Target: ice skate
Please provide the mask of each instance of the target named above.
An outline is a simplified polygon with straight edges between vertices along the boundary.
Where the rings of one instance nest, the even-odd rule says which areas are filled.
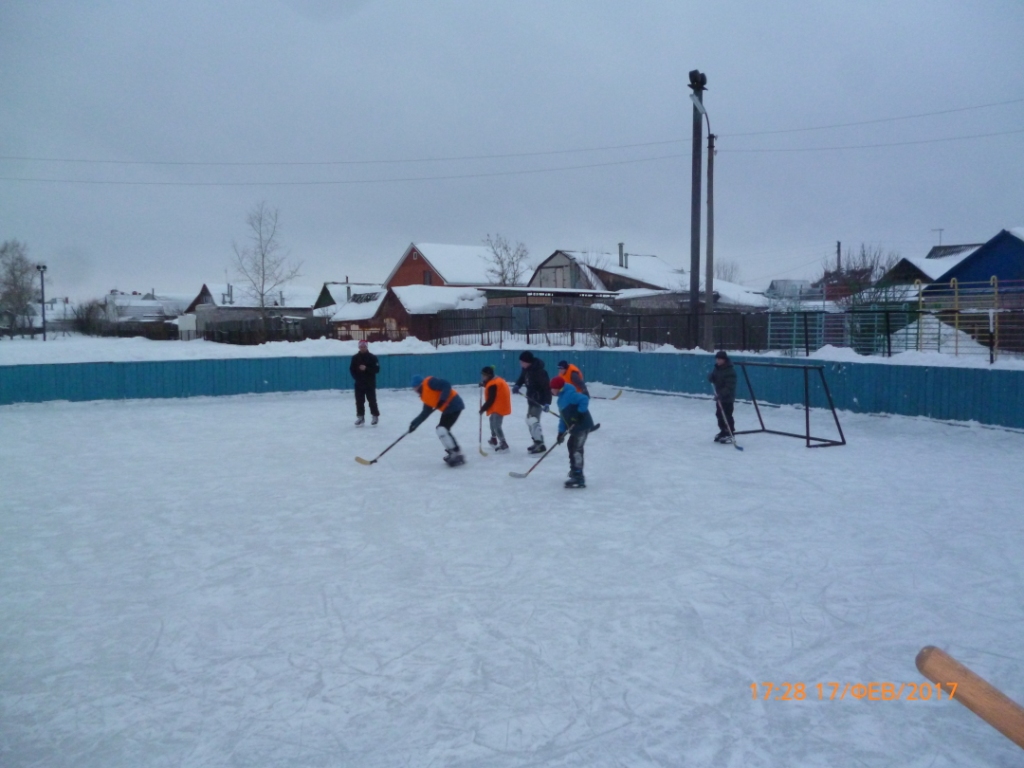
[[[363,416],[359,416],[355,422],[355,426],[361,426],[364,424],[365,420]]]
[[[465,463],[465,458],[459,449],[448,453],[444,460],[451,467],[456,467]]]
[[[585,478],[582,472],[572,471],[569,477],[564,484],[564,488],[586,488]]]
[[[371,425],[375,427],[378,423],[379,417],[378,415],[373,415],[371,419]]]
[[[496,453],[506,453],[510,451],[508,444],[503,439],[499,444],[495,450]]]
[[[540,441],[536,441],[526,450],[531,454],[538,454],[546,452],[546,447],[544,443]]]
[[[497,448],[498,444],[499,441],[498,441],[497,437],[493,436],[489,438],[488,443],[492,448]]]
[[[728,437],[728,433],[721,431],[715,436],[714,441],[717,443],[723,442],[723,439]]]

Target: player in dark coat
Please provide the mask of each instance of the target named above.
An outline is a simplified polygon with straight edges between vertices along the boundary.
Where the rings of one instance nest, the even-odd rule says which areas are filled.
[[[549,384],[549,377],[542,360],[534,356],[532,352],[526,351],[520,354],[521,372],[512,390],[513,394],[519,394],[522,387],[526,386],[526,396],[529,402],[526,420],[533,442],[528,449],[529,453],[542,453],[546,451],[540,419],[542,410],[548,410],[552,399]]]
[[[358,342],[359,352],[351,358],[350,371],[354,381],[357,416],[355,426],[361,426],[365,420],[365,405],[364,401],[368,401],[372,419],[370,424],[377,425],[379,417],[379,413],[376,397],[376,376],[380,369],[378,358],[368,351],[368,344],[364,339]]]
[[[715,442],[731,442],[731,433],[735,433],[735,426],[733,414],[737,381],[737,377],[734,367],[725,351],[717,351],[715,358],[715,367],[708,376],[708,380],[714,385],[717,400],[716,409],[719,431],[715,438]]]

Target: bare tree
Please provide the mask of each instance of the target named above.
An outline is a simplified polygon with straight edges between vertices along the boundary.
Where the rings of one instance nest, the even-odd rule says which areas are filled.
[[[520,285],[528,269],[527,258],[529,252],[523,243],[517,241],[514,246],[500,233],[492,237],[489,233],[483,242],[488,246],[491,252],[489,259],[491,263],[487,270],[494,284],[501,285]]]
[[[735,261],[729,260],[716,259],[714,265],[714,276],[716,279],[734,283],[738,283],[739,279],[740,271],[738,264]]]
[[[11,318],[9,333],[12,338],[16,329],[31,327],[31,319],[35,313],[32,302],[38,299],[35,280],[37,272],[34,265],[28,260],[26,244],[15,240],[9,240],[0,244],[0,310]]]
[[[829,258],[825,260],[823,276],[816,284],[822,286],[825,292],[825,298],[845,307],[853,307],[874,304],[884,301],[888,292],[885,286],[879,285],[880,279],[900,261],[900,254],[895,251],[885,252],[881,246],[872,246],[862,243],[856,253],[848,248],[841,260]]]
[[[301,262],[295,265],[289,264],[287,253],[282,253],[278,235],[279,211],[262,201],[249,211],[246,217],[246,224],[248,228],[248,245],[243,246],[233,243],[235,268],[241,278],[242,288],[257,304],[262,330],[266,331],[267,308],[274,305],[274,295],[278,293],[281,287],[300,275]]]
[[[106,316],[104,302],[94,299],[76,306],[73,310],[73,321],[72,326],[75,331],[84,335],[100,335],[106,325]]]

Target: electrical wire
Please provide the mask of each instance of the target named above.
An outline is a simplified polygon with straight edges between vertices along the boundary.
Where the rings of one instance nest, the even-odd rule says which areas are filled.
[[[553,155],[607,151],[660,146],[691,142],[690,137],[657,141],[570,149],[527,152],[434,157],[425,158],[317,161],[149,161],[66,158],[0,155],[0,160],[10,161],[131,166],[136,165],[156,166],[201,167],[299,167],[425,163],[549,156]],[[810,127],[737,133],[715,134],[720,138],[743,137],[807,132],[922,118],[1015,104],[1024,102],[1024,98],[916,114]],[[752,152],[777,150],[741,150]],[[881,145],[860,145],[865,147],[886,146]]]

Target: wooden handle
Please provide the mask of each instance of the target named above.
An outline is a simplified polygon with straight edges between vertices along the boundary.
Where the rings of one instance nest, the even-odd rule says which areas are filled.
[[[932,646],[927,646],[920,651],[916,658],[916,666],[922,674],[949,694],[953,691],[952,683],[956,684],[954,698],[1020,747],[1024,749],[1024,709],[993,686],[940,649]]]

